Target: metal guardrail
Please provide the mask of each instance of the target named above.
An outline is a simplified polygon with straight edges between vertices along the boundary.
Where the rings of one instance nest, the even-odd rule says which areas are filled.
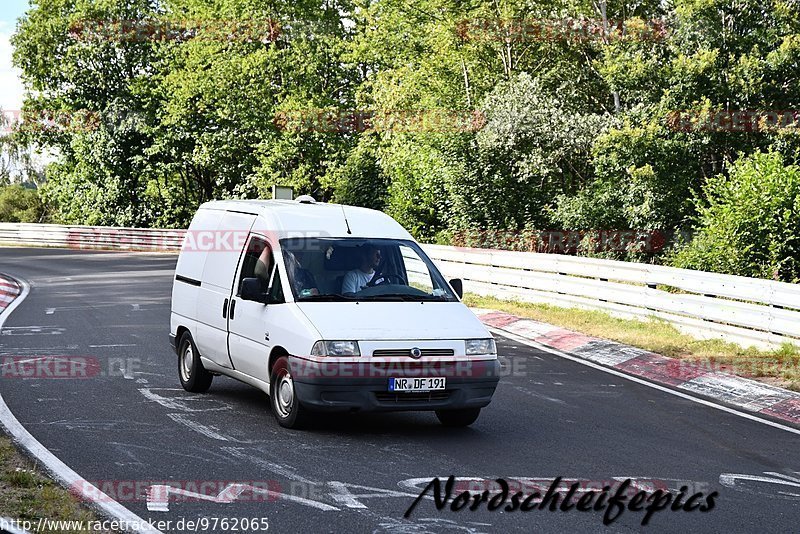
[[[104,249],[166,251],[179,251],[186,231],[181,229],[154,229],[65,225],[18,223],[0,223],[0,243],[39,246],[64,247],[82,249]]]
[[[505,299],[605,311],[617,316],[640,319],[654,317],[670,322],[683,331],[700,337],[726,339],[743,345],[772,346],[787,342],[800,345],[800,285],[653,265],[562,255],[424,245],[426,251],[448,278],[463,278],[466,291]],[[161,251],[179,251],[186,230],[176,230],[0,223],[0,243],[85,249],[103,249]]]
[[[683,331],[704,338],[720,338],[744,345],[769,346],[787,342],[800,345],[800,285],[773,281],[653,265],[563,255],[462,248],[426,244],[425,249],[447,277],[463,279],[465,288],[470,292],[506,299],[602,310],[621,317],[641,319],[655,317],[668,321]]]

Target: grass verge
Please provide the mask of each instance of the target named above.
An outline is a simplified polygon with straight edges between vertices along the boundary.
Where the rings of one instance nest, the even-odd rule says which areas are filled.
[[[99,520],[97,516],[82,504],[75,496],[41,473],[31,461],[19,453],[8,438],[0,434],[0,516],[10,519],[23,521],[28,519],[34,527],[29,531],[34,532],[40,518],[53,521],[81,521],[85,524]],[[59,529],[44,529],[38,532],[79,533],[86,534],[87,530],[59,528]],[[113,531],[91,531],[109,534]]]
[[[604,312],[560,307],[544,304],[523,303],[467,294],[463,300],[468,306],[493,309],[519,316],[551,324],[588,335],[615,341],[643,349],[669,357],[693,361],[698,365],[762,381],[774,385],[800,391],[800,347],[787,344],[775,350],[760,350],[754,347],[744,348],[736,344],[717,340],[700,340],[679,331],[669,323],[655,318],[645,321],[616,318]]]

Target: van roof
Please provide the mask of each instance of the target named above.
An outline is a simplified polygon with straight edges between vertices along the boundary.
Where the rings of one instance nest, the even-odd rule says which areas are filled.
[[[391,217],[380,211],[354,206],[319,202],[313,203],[302,203],[295,200],[224,200],[205,202],[199,209],[217,210],[253,214],[261,218],[253,225],[253,230],[264,230],[278,233],[280,237],[360,237],[406,239],[414,239],[405,229]],[[345,214],[351,230],[348,234],[348,226],[345,222]]]

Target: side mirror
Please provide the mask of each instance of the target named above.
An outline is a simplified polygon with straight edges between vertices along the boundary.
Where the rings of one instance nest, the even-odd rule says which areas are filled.
[[[267,294],[262,289],[262,283],[260,279],[256,278],[244,278],[241,283],[240,296],[242,300],[253,301],[265,304],[267,303]]]
[[[461,279],[450,279],[449,283],[459,298],[459,299],[463,299],[463,283]]]

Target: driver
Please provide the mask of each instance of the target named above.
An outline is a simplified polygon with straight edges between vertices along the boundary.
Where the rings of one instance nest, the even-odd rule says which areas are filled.
[[[376,273],[375,269],[381,264],[381,250],[373,245],[363,245],[359,250],[359,254],[360,264],[359,268],[348,272],[343,279],[342,288],[342,293],[356,293],[360,291],[371,282]]]

